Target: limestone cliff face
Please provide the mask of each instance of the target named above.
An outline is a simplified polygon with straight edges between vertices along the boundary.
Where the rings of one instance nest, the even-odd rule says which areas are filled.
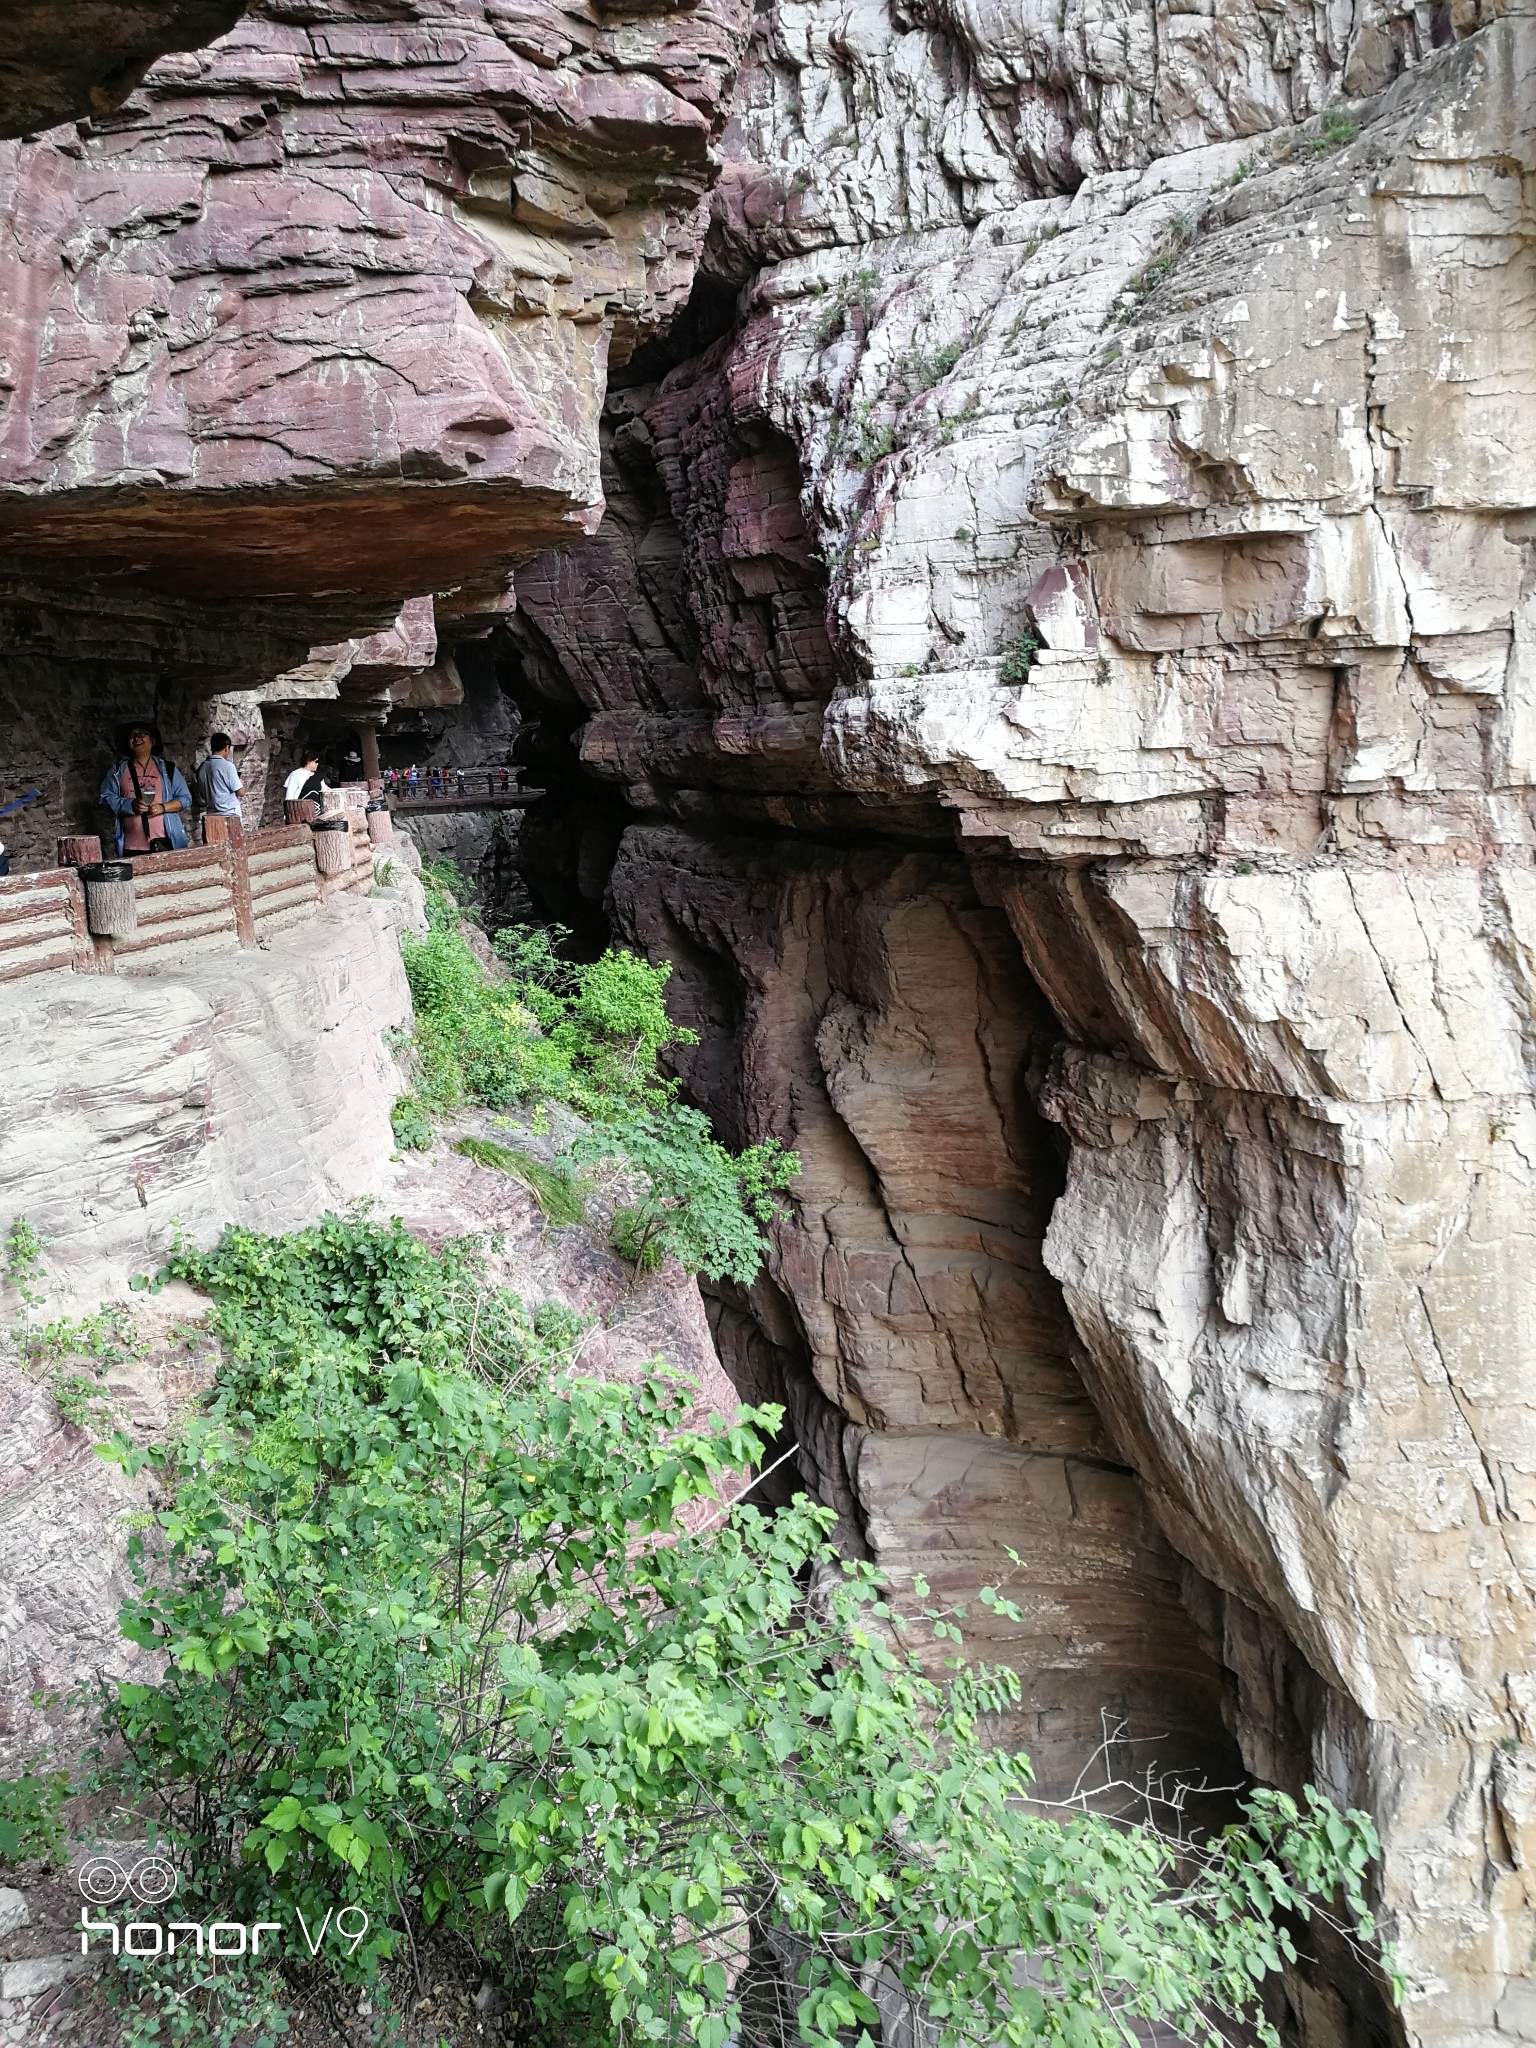
[[[803,1460],[880,1556],[901,1564],[943,1545],[957,1587],[1018,1548],[1031,1628],[1014,1644],[1052,1760],[1082,1743],[1089,1696],[1219,1739],[1217,1700],[1251,1770],[1368,1804],[1385,1835],[1383,1897],[1410,1978],[1413,2035],[1469,2043],[1536,2029],[1536,1585],[1531,1302],[1532,539],[1536,534],[1536,285],[1531,260],[1536,26],[1520,9],[945,9],[916,16],[784,4],[761,19],[739,93],[708,263],[741,293],[729,332],[609,405],[610,523],[590,544],[518,575],[526,691],[582,700],[584,758],[653,819],[627,836],[611,891],[623,927],[676,960],[696,1029],[689,1083],[746,1136],[775,1130],[809,1161],[770,1291],[721,1311],[740,1369],[795,1389]],[[1345,1979],[1293,1994],[1309,2030],[1343,2026]],[[1170,1623],[1175,1556],[1206,1657]]]

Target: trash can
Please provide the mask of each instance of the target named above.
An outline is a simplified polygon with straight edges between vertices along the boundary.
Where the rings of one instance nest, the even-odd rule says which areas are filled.
[[[321,818],[310,823],[317,869],[321,874],[336,875],[348,872],[351,866],[350,824],[345,817],[335,818]]]
[[[91,935],[119,939],[133,936],[137,929],[134,871],[128,860],[82,864],[77,870],[84,889],[87,925]]]
[[[387,798],[379,797],[370,800],[365,806],[365,815],[370,841],[375,845],[391,841],[393,836],[392,815]]]

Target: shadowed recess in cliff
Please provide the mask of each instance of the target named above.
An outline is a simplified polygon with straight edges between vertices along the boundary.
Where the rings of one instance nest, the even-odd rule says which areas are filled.
[[[613,911],[625,936],[677,964],[671,990],[678,1016],[701,1037],[677,1056],[685,1084],[736,1136],[791,1135],[805,1163],[770,1281],[725,1304],[715,1320],[726,1366],[748,1386],[774,1378],[792,1389],[805,1480],[853,1520],[871,1554],[901,1580],[920,1570],[943,1595],[964,1601],[1018,1549],[1010,1591],[1026,1616],[1018,1629],[974,1610],[967,1625],[981,1654],[1006,1656],[1024,1676],[1027,1705],[1017,1731],[1047,1785],[1060,1789],[1091,1761],[1105,1717],[1125,1724],[1140,1763],[1235,1770],[1221,1719],[1221,1681],[1181,1601],[1181,1564],[1165,1546],[1079,1379],[1059,1290],[1042,1265],[1041,1240],[1062,1179],[1059,1147],[1029,1097],[1055,1031],[1002,918],[980,906],[956,857],[879,843],[840,848],[799,839],[707,841],[664,828],[635,828],[626,837],[612,882]]]

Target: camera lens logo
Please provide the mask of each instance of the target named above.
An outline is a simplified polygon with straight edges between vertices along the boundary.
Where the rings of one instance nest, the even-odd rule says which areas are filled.
[[[99,1856],[87,1863],[78,1875],[77,1884],[82,1896],[91,1903],[101,1905],[112,1903],[121,1896],[127,1885],[127,1874],[114,1859]]]
[[[129,1890],[138,1901],[148,1905],[160,1905],[175,1892],[178,1880],[174,1867],[162,1857],[148,1856],[137,1861],[129,1870],[112,1857],[95,1857],[82,1868],[77,1879],[78,1889],[86,1900],[97,1906],[113,1903]]]
[[[145,1905],[159,1905],[171,1897],[177,1886],[177,1873],[171,1864],[159,1857],[147,1857],[136,1863],[129,1877],[129,1885],[135,1896]]]

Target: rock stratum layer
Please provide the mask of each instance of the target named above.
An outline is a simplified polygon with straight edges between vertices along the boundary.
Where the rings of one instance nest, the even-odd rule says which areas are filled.
[[[1527,1360],[1532,1313],[1532,541],[1536,536],[1536,277],[1531,265],[1536,25],[1522,9],[1064,9],[1055,17],[781,5],[760,20],[739,93],[706,266],[740,295],[726,332],[609,404],[610,518],[590,543],[518,573],[523,696],[581,701],[583,758],[639,808],[611,884],[622,928],[675,960],[690,1023],[689,1085],[743,1136],[780,1135],[808,1160],[771,1289],[720,1307],[721,1342],[739,1377],[787,1389],[804,1466],[880,1558],[974,1588],[1015,1547],[1027,1629],[1012,1642],[1048,1768],[1086,1750],[1092,1701],[1166,1752],[1229,1727],[1251,1772],[1368,1805],[1383,1831],[1382,1897],[1407,1975],[1414,2037],[1479,2044],[1536,2031],[1536,1425]],[[1334,1968],[1292,1987],[1296,2021],[1319,2039],[1380,2025],[1358,1980]]]
[[[512,564],[534,542],[596,521],[595,427],[609,364],[687,295],[711,137],[739,39],[729,6],[610,22],[594,9],[546,10],[428,0],[386,12],[339,0],[255,11],[213,50],[163,58],[122,109],[75,132],[60,130],[6,152],[6,407],[0,442],[0,545],[25,560],[69,549],[76,564],[174,598],[311,600],[321,592],[394,615],[407,597]]]

